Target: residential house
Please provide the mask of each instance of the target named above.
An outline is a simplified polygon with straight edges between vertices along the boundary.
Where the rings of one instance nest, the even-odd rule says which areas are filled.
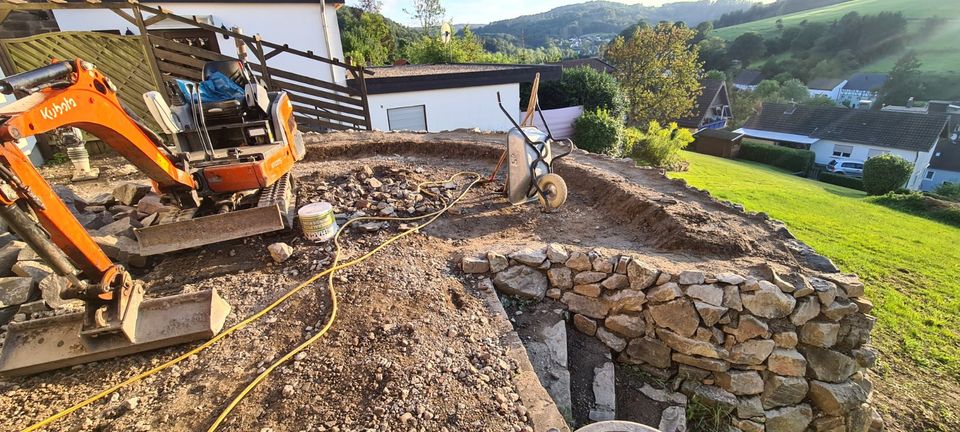
[[[807,84],[808,92],[811,98],[819,96],[825,96],[834,101],[838,101],[840,94],[842,88],[847,84],[848,80],[838,79],[814,79]]]
[[[748,90],[750,91],[755,90],[758,84],[765,79],[765,78],[761,71],[757,70],[742,70],[733,80],[734,87],[740,90]]]
[[[285,44],[331,59],[344,59],[336,10],[344,4],[344,0],[268,1],[205,1],[199,2],[178,0],[165,2],[141,2],[147,6],[156,7],[160,5],[175,14],[182,16],[193,17],[202,23],[229,29],[236,27],[249,35],[259,34],[264,40],[279,44]],[[52,12],[61,31],[94,31],[121,34],[138,34],[137,27],[113,11],[103,8],[89,9],[57,9]],[[224,40],[212,32],[171,20],[162,20],[148,26],[152,33],[165,38],[212,50],[233,57],[237,56],[236,46],[232,40]],[[322,80],[343,84],[346,78],[344,69],[331,65],[319,69],[316,63],[299,56],[286,56],[282,54],[270,59],[271,67],[277,68]]]
[[[882,154],[892,154],[903,158],[914,164],[915,168],[906,186],[912,190],[918,190],[927,171],[936,145],[944,138],[949,138],[948,117],[942,114],[921,114],[850,109],[841,107],[824,107],[789,104],[763,103],[759,112],[750,118],[739,131],[747,137],[770,141],[780,145],[811,150],[816,154],[816,164],[827,164],[833,159],[847,159],[864,161],[871,157]]]
[[[519,122],[520,106],[519,83],[532,82],[536,73],[540,73],[541,81],[556,80],[561,77],[561,67],[557,65],[454,64],[437,65],[407,65],[370,68],[375,74],[366,78],[368,98],[372,127],[378,130],[409,130],[433,132],[466,128],[477,128],[490,131],[505,131],[514,126],[497,105],[498,93],[503,105],[514,119]]]
[[[868,101],[871,105],[877,100],[880,90],[887,80],[889,76],[879,73],[856,73],[849,78],[846,83],[840,91],[837,102],[851,108],[858,108],[862,102]]]
[[[960,141],[951,138],[947,138],[941,139],[935,149],[928,168],[925,173],[920,189],[924,191],[931,191],[935,189],[943,183],[956,183],[960,184]]]
[[[567,59],[551,64],[559,65],[562,69],[566,69],[587,66],[599,72],[608,73],[612,74],[616,69],[616,68],[598,57],[588,57],[590,58]]]
[[[702,91],[696,100],[691,114],[676,121],[679,126],[690,129],[696,132],[705,129],[721,129],[726,127],[728,120],[732,119],[732,114],[730,106],[730,101],[725,82],[721,80],[703,79],[701,83]]]

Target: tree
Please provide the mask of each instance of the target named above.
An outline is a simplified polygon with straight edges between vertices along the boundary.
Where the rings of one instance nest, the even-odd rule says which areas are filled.
[[[406,13],[419,22],[421,27],[424,31],[429,32],[439,26],[446,11],[444,7],[441,5],[440,0],[413,0],[413,10],[402,9]]]
[[[654,121],[650,121],[645,131],[631,128],[626,131],[626,146],[628,155],[641,162],[655,166],[671,169],[676,168],[682,161],[680,153],[687,145],[695,140],[690,131],[684,128],[679,128],[677,124],[672,122],[665,127]]]
[[[757,59],[762,58],[766,51],[763,37],[759,34],[755,32],[747,32],[737,37],[731,44],[728,49],[728,54],[731,58],[740,60],[745,65]]]
[[[713,23],[709,21],[704,21],[696,26],[696,35],[694,36],[693,43],[698,43],[708,38],[713,29]]]
[[[779,98],[780,87],[780,83],[774,80],[767,79],[760,82],[755,88],[754,93],[765,101],[773,101]]]
[[[905,104],[910,97],[916,97],[921,95],[923,91],[923,84],[921,78],[920,68],[921,64],[914,52],[910,51],[898,60],[890,73],[887,81],[881,89],[881,98],[882,104]]]
[[[800,80],[794,79],[788,79],[781,84],[779,94],[780,98],[785,101],[803,102],[810,98],[808,89]]]
[[[607,47],[606,58],[617,68],[616,74],[628,103],[627,121],[632,124],[646,124],[651,120],[664,120],[680,118],[690,113],[697,95],[701,92],[699,77],[702,73],[702,66],[698,60],[699,46],[690,44],[695,32],[691,29],[678,27],[668,24],[659,24],[653,28],[637,28],[629,40],[619,36]]]
[[[725,81],[727,80],[727,76],[723,71],[715,70],[710,70],[704,73],[704,78],[709,79]]]
[[[370,13],[380,13],[384,2],[377,0],[358,0],[357,7],[365,12]]]
[[[417,64],[464,63],[508,63],[514,61],[511,57],[501,53],[490,53],[485,51],[483,45],[467,26],[460,34],[452,36],[449,42],[444,42],[437,36],[423,35],[421,39],[411,43],[405,47],[404,52],[405,57],[409,62]]]
[[[354,64],[367,65],[383,65],[388,63],[391,55],[396,49],[396,39],[391,33],[389,28],[386,24],[381,14],[365,12],[360,15],[358,22],[343,31],[341,37],[345,56],[350,58]]]

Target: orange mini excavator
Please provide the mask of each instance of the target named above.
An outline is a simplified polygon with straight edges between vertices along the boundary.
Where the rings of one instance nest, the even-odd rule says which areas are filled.
[[[154,189],[180,211],[163,213],[159,224],[137,230],[141,255],[151,255],[288,228],[293,198],[290,170],[306,154],[289,97],[285,92],[267,92],[246,65],[237,61],[207,63],[201,83],[180,83],[181,90],[171,108],[156,91],[143,95],[152,114],[173,142],[168,146],[118,101],[116,86],[91,63],[79,60],[59,62],[0,80],[0,93],[15,94],[21,99],[0,109],[0,216],[21,240],[25,241],[61,278],[60,297],[84,301],[84,312],[10,324],[0,360],[0,375],[22,375],[208,338],[220,331],[231,307],[212,290],[144,300],[143,288],[122,266],[112,262],[17,146],[17,140],[71,125],[95,135],[152,179]],[[204,101],[202,87],[211,80],[234,91],[230,97]]]

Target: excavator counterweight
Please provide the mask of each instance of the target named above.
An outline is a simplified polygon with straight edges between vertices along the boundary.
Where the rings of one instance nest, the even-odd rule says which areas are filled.
[[[17,95],[20,100],[0,108],[0,216],[17,236],[29,245],[59,275],[61,299],[78,299],[85,304],[82,312],[11,324],[0,357],[0,376],[25,375],[211,337],[221,330],[231,307],[212,289],[160,298],[148,298],[141,283],[133,279],[123,266],[113,263],[16,145],[16,140],[66,127],[76,127],[93,134],[145,173],[164,202],[180,209],[160,214],[155,224],[135,230],[143,257],[290,228],[294,197],[290,172],[305,153],[289,96],[283,92],[267,92],[247,65],[237,61],[211,62],[204,69],[201,83],[179,82],[168,96],[178,102],[169,107],[158,92],[145,93],[144,100],[168,139],[156,135],[118,101],[115,85],[91,64],[78,58],[0,79],[0,93]]]

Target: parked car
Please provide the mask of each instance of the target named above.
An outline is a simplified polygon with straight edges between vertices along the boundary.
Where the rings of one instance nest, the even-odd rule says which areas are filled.
[[[833,159],[827,164],[826,169],[829,172],[839,175],[845,175],[853,177],[863,177],[863,169],[864,163],[861,161],[847,160]]]

